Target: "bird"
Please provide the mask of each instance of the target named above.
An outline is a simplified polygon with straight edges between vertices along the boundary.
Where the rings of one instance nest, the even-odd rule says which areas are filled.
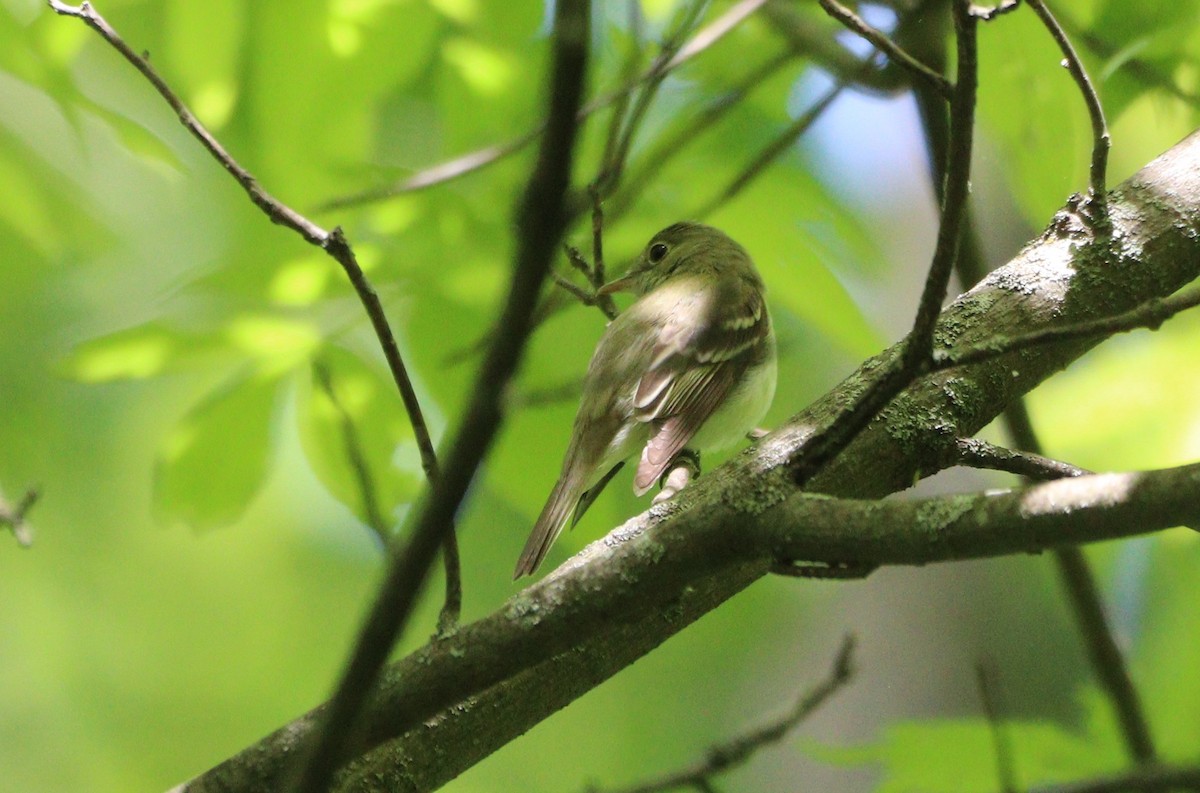
[[[731,447],[756,427],[773,400],[777,375],[775,338],[765,298],[765,287],[747,250],[723,232],[702,223],[684,221],[668,226],[653,236],[624,276],[599,288],[598,296],[630,290],[637,299],[608,324],[592,356],[583,383],[581,400],[559,477],[540,514],[516,564],[514,579],[533,574],[573,515],[575,521],[616,470],[641,450],[632,488],[639,497],[651,489],[685,448],[705,451]]]

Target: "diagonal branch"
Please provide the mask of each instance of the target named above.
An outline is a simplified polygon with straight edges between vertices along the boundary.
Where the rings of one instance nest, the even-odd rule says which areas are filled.
[[[0,527],[7,527],[12,533],[18,544],[22,547],[29,548],[33,542],[33,533],[28,524],[26,516],[38,499],[40,494],[36,488],[29,488],[15,506],[11,508],[0,498]]]
[[[1080,89],[1088,111],[1093,133],[1093,146],[1090,168],[1090,197],[1096,202],[1102,216],[1106,192],[1106,177],[1108,153],[1111,146],[1111,140],[1101,104],[1095,88],[1070,40],[1043,0],[1027,0],[1028,4],[1041,20],[1063,53],[1063,63]]]
[[[955,24],[958,59],[958,73],[950,115],[949,143],[941,205],[941,214],[936,245],[912,329],[899,354],[884,362],[881,374],[827,425],[813,435],[792,462],[793,477],[801,485],[848,446],[873,418],[927,367],[933,352],[934,329],[957,257],[969,191],[970,165],[974,128],[974,113],[977,84],[977,21],[965,2],[953,2],[951,6]]]
[[[999,335],[989,340],[934,352],[933,370],[939,370],[990,359],[1011,352],[1067,341],[1104,337],[1117,333],[1129,332],[1140,329],[1157,329],[1168,319],[1183,311],[1200,305],[1200,289],[1192,289],[1169,297],[1155,297],[1129,310],[1114,315],[1032,330],[1006,337]]]
[[[453,517],[503,420],[501,399],[520,361],[541,287],[563,234],[568,214],[565,206],[577,129],[577,117],[586,69],[590,6],[586,0],[562,0],[555,9],[548,123],[536,165],[517,213],[517,245],[513,277],[499,327],[479,374],[473,398],[450,447],[447,465],[423,503],[417,509],[408,545],[394,557],[327,712],[321,730],[307,755],[296,793],[318,793],[326,789],[336,769],[344,763],[355,740],[359,713],[370,695],[382,667],[413,610],[424,579],[444,537],[453,530]]]
[[[203,125],[151,66],[148,59],[135,52],[88,1],[74,7],[56,0],[46,0],[51,9],[60,15],[78,18],[99,34],[146,78],[174,111],[183,125],[242,187],[252,201],[272,222],[294,230],[307,242],[323,250],[341,266],[361,302],[370,321],[404,405],[413,431],[426,479],[431,482],[438,476],[438,463],[432,440],[416,391],[377,293],[359,264],[356,255],[340,227],[327,231],[267,192],[250,172],[238,163]],[[461,601],[461,585],[456,536],[448,535],[444,545],[446,596],[439,624],[448,625],[457,622]]]
[[[1080,548],[1058,548],[1055,558],[1085,644],[1092,667],[1113,707],[1130,756],[1140,764],[1156,763],[1157,754],[1140,697],[1107,620],[1095,578]],[[1012,472],[1038,481],[1091,475],[1090,471],[1031,452],[1014,452],[977,439],[960,439],[957,444],[960,463]],[[1020,443],[1027,448],[1038,448],[1036,436],[1028,434]]]
[[[926,82],[945,99],[950,100],[954,94],[954,86],[944,76],[913,57],[888,36],[867,23],[859,16],[836,0],[819,0],[821,7],[832,17],[869,42],[892,61],[918,78]]]
[[[522,150],[539,138],[548,123],[544,121],[534,128],[505,143],[490,145],[429,167],[396,184],[373,189],[331,200],[319,207],[319,212],[371,203],[442,184],[477,171]],[[616,103],[626,101],[639,87],[663,78],[712,46],[728,34],[753,13],[764,5],[765,0],[743,0],[711,23],[700,30],[688,42],[674,45],[669,57],[652,65],[630,82],[589,102],[578,111],[578,121],[582,122],[595,113]]]
[[[996,494],[913,501],[864,501],[909,487],[915,478],[938,471],[947,445],[986,426],[1010,403],[1083,354],[1099,340],[1089,339],[1023,351],[918,379],[841,454],[808,480],[807,490],[854,498],[808,496],[794,485],[787,463],[814,433],[869,387],[901,352],[900,345],[886,351],[742,455],[695,482],[676,498],[636,517],[482,619],[392,665],[365,715],[367,730],[354,741],[355,752],[372,751],[342,781],[387,779],[397,791],[433,790],[628,665],[767,573],[776,556],[889,564],[1024,552],[1193,522],[1200,507],[1200,470],[1195,466],[1154,473],[1082,477]],[[1200,131],[1141,170],[1109,196],[1114,245],[1086,246],[1087,226],[1060,223],[944,310],[934,337],[951,347],[1012,330],[1080,320],[1170,293],[1200,274]],[[189,793],[272,787],[324,712],[319,709],[290,723],[188,784]]]
[[[745,763],[759,750],[782,739],[787,733],[800,724],[851,681],[855,672],[852,659],[854,644],[853,636],[846,636],[830,671],[825,679],[804,693],[782,717],[708,750],[706,759],[689,768],[632,787],[621,789],[618,793],[653,793],[685,787],[701,788],[711,785],[709,778]]]

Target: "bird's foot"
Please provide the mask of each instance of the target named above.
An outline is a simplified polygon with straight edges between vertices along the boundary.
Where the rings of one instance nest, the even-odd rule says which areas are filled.
[[[654,504],[660,503],[674,496],[687,486],[694,477],[698,477],[701,471],[699,452],[689,449],[684,449],[675,458],[659,481],[661,490],[653,499]]]

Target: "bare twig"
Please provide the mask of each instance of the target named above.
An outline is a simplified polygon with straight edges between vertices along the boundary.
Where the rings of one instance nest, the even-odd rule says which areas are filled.
[[[774,56],[755,68],[735,84],[724,94],[709,102],[687,123],[660,137],[639,158],[638,166],[627,174],[622,187],[610,200],[610,218],[621,218],[636,201],[663,168],[725,115],[737,106],[753,89],[776,73],[784,66],[795,61],[798,56],[796,50],[788,50]]]
[[[1166,320],[1183,311],[1200,305],[1200,289],[1193,289],[1165,298],[1152,299],[1135,308],[1113,316],[1046,328],[957,348],[935,351],[932,370],[939,370],[989,359],[1011,352],[1059,342],[1084,339],[1147,328],[1154,330],[1160,327]]]
[[[604,285],[606,281],[605,264],[603,250],[603,236],[604,216],[602,198],[600,192],[595,185],[591,185],[588,192],[592,202],[592,265],[591,270],[593,287],[599,288]]]
[[[490,145],[427,168],[394,185],[369,190],[335,199],[320,206],[317,211],[324,211],[375,202],[438,185],[477,171],[519,151],[538,139],[547,127],[544,121],[533,129],[505,143]],[[578,121],[582,122],[590,115],[618,102],[626,102],[639,87],[664,77],[713,45],[764,4],[765,0],[744,0],[712,23],[699,31],[691,41],[676,48],[670,58],[661,64],[654,64],[629,83],[586,104],[579,112]]]
[[[1081,548],[1067,547],[1056,550],[1055,559],[1084,641],[1093,670],[1112,705],[1130,757],[1139,764],[1156,763],[1157,754],[1140,697],[1131,677],[1124,657],[1117,644],[1105,613],[1095,577]],[[1154,787],[1161,792],[1164,788]]]
[[[977,19],[970,14],[965,3],[951,3],[955,23],[958,59],[958,74],[951,108],[948,152],[941,206],[941,216],[936,246],[913,326],[900,355],[889,360],[879,377],[848,406],[842,409],[834,419],[812,435],[803,449],[790,463],[795,481],[802,484],[853,440],[880,410],[930,366],[934,328],[957,256],[968,196],[977,80],[976,38]]]
[[[609,320],[615,319],[619,312],[611,296],[598,291],[606,282],[602,243],[603,229],[603,215],[600,192],[594,182],[587,188],[592,201],[592,242],[593,260],[590,264],[578,249],[570,245],[564,246],[569,263],[584,276],[591,288],[584,289],[553,270],[551,276],[556,285],[568,292],[584,305],[597,307]],[[545,313],[537,318],[539,324],[549,314]]]
[[[1093,669],[1112,703],[1131,758],[1142,764],[1155,763],[1157,756],[1144,711],[1122,655],[1107,621],[1096,581],[1080,548],[1065,547],[1056,550],[1055,559],[1083,637]],[[960,439],[956,445],[963,464],[1006,471],[1039,480],[1090,475],[1091,471],[1066,463],[1048,459],[1034,452],[1014,452],[977,439]],[[1038,449],[1040,445],[1030,426],[1024,430],[1018,422],[1018,442],[1025,448]]]
[[[951,99],[953,94],[953,85],[942,75],[921,62],[908,53],[888,36],[867,23],[851,10],[836,0],[820,0],[820,5],[829,15],[866,40],[887,56],[890,60],[908,71],[919,79],[928,82],[944,99]]]
[[[692,0],[680,11],[680,20],[663,43],[660,51],[640,82],[640,91],[631,104],[623,102],[617,107],[606,146],[606,158],[590,188],[601,196],[609,196],[619,183],[632,146],[632,142],[662,83],[677,64],[676,58],[689,43],[686,38],[695,25],[706,4],[706,0]],[[728,12],[697,34],[697,38],[723,22],[733,12]],[[747,0],[742,0],[735,9],[746,4]],[[695,51],[701,51],[710,45],[706,44]],[[758,6],[764,0],[753,0]],[[723,29],[727,33],[732,27]]]
[[[543,280],[564,231],[567,217],[566,202],[587,58],[590,6],[586,0],[562,0],[555,7],[548,124],[537,162],[517,214],[517,248],[514,272],[502,318],[478,377],[472,399],[450,449],[445,468],[435,482],[429,497],[416,509],[409,544],[395,556],[335,694],[310,747],[296,793],[320,793],[346,758],[347,748],[355,744],[358,716],[373,689],[381,668],[411,614],[430,565],[471,482],[502,421],[502,397],[522,355]]]
[[[1129,57],[1131,53],[1128,49],[1122,50],[1100,36],[1096,32],[1081,24],[1060,6],[1056,16],[1070,36],[1076,40],[1081,41],[1107,64],[1106,68],[1101,74],[1100,81],[1104,82],[1107,75],[1118,69],[1127,69],[1132,76],[1146,86],[1165,90],[1175,98],[1193,105],[1200,105],[1200,93],[1185,88],[1177,83],[1171,74],[1165,72],[1156,64],[1140,57]]]
[[[583,288],[556,272],[551,272],[551,278],[557,286],[570,294],[583,305],[591,307],[596,307],[604,313],[609,320],[615,319],[617,313],[615,307],[610,299],[605,305],[604,296],[598,296],[595,292]]]
[[[1003,471],[1032,479],[1041,480],[1085,475],[1091,472],[1068,463],[1048,458],[1038,454],[1007,449],[976,438],[959,438],[953,448],[957,453],[954,463],[963,466]]]
[[[940,219],[936,246],[904,357],[909,362],[928,360],[932,354],[933,332],[958,254],[970,189],[970,161],[973,145],[974,118],[977,84],[977,19],[969,14],[965,2],[952,2],[956,34],[958,62],[955,90],[951,106],[948,160],[946,166]]]
[[[694,213],[696,217],[703,219],[735,197],[766,169],[772,163],[792,146],[821,116],[848,85],[848,81],[840,80],[827,90],[814,104],[798,117],[772,141],[764,147],[742,171],[737,175],[715,196],[706,204]]]
[[[1102,218],[1105,211],[1107,190],[1106,185],[1107,160],[1111,141],[1102,107],[1095,89],[1073,45],[1043,0],[1027,0],[1027,4],[1037,14],[1058,45],[1064,56],[1063,62],[1078,86],[1086,104],[1093,132],[1093,145],[1090,168],[1090,197],[1097,207]]]
[[[992,739],[998,779],[1002,793],[1017,793],[1017,788],[1012,741],[1000,715],[996,692],[994,689],[996,674],[994,667],[991,663],[980,660],[975,665],[977,685],[981,701]]]
[[[848,635],[844,639],[833,666],[826,679],[802,695],[787,714],[772,722],[708,750],[706,759],[689,768],[670,774],[658,779],[622,789],[618,793],[656,793],[672,789],[689,787],[699,790],[713,790],[711,777],[743,764],[762,748],[780,740],[790,731],[805,720],[832,696],[849,683],[855,672],[853,661],[854,638]]]
[[[332,199],[316,207],[315,212],[323,212],[359,206],[386,200],[401,195],[422,190],[448,182],[479,170],[516,153],[538,139],[546,127],[544,123],[505,143],[490,145],[432,166],[421,171],[400,182]]]
[[[33,540],[32,531],[27,523],[26,516],[38,499],[40,494],[37,488],[29,488],[17,504],[11,509],[0,499],[0,527],[7,527],[11,532],[19,545],[26,548],[31,547]]]
[[[1055,561],[1072,603],[1076,620],[1087,644],[1094,669],[1112,700],[1132,755],[1137,758],[1153,757],[1153,748],[1137,696],[1103,615],[1103,608],[1086,559],[1078,548],[1061,548],[1054,551]],[[1000,448],[975,439],[960,439],[957,444],[960,464],[1002,469],[1038,480],[1080,475],[1087,472],[1075,466],[1049,459],[1034,453],[1041,448],[1022,397],[1007,404],[1003,414],[1007,427],[1019,446],[1029,451],[1023,453]],[[922,118],[931,150],[935,187],[941,187],[940,153],[946,148],[942,117],[918,86],[918,100],[922,108]],[[981,279],[984,272],[978,241],[968,213],[962,249],[956,263],[960,281],[967,287]]]
[[[384,549],[390,548],[391,536],[387,523],[380,510],[374,478],[366,459],[358,433],[351,416],[338,397],[328,368],[322,362],[315,362],[312,367],[314,378],[321,389],[326,395],[338,416],[346,458],[356,478],[364,512],[369,526]]]
[[[1200,766],[1176,767],[1160,765],[1148,765],[1125,773],[1109,776],[1054,785],[1041,786],[1029,789],[1028,793],[1145,793],[1165,789],[1176,791],[1200,791]]]
[[[88,2],[73,7],[56,0],[47,0],[50,8],[60,15],[78,18],[98,33],[146,78],[175,112],[184,126],[240,185],[252,201],[274,223],[290,228],[311,244],[323,250],[343,268],[370,321],[404,405],[413,430],[424,473],[430,482],[437,478],[437,459],[430,433],[413,384],[377,293],[359,264],[352,248],[339,226],[327,231],[276,198],[263,189],[254,176],[236,161],[201,123],[150,65],[148,59],[136,53]],[[440,619],[456,621],[459,608],[454,601],[454,592],[461,604],[461,588],[456,537],[446,538],[444,555],[447,583],[447,599]]]

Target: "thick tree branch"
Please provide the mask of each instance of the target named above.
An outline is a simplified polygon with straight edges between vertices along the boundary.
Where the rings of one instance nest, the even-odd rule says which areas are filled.
[[[1115,537],[1196,520],[1200,506],[1200,469],[1194,466],[1162,472],[1075,478],[996,495],[875,503],[808,495],[795,486],[785,463],[855,395],[861,393],[900,350],[894,346],[744,454],[697,481],[679,496],[630,521],[484,618],[392,665],[366,713],[367,731],[353,748],[410,761],[392,780],[395,790],[428,790],[441,784],[642,655],[761,576],[778,554],[814,560],[909,564],[1020,552]],[[1173,292],[1200,273],[1200,138],[1196,133],[1143,169],[1109,196],[1114,244],[1092,246],[1089,227],[1067,211],[1017,257],[945,309],[934,335],[940,347],[973,343],[993,335],[1112,313]],[[1080,356],[1098,340],[1087,339],[1023,350],[954,370],[926,375],[907,389],[840,455],[810,479],[808,489],[845,497],[874,498],[900,490],[944,465],[946,447],[986,426],[1009,403]],[[269,790],[320,709],[282,728],[190,784],[191,791]],[[369,783],[359,765],[342,780]]]

